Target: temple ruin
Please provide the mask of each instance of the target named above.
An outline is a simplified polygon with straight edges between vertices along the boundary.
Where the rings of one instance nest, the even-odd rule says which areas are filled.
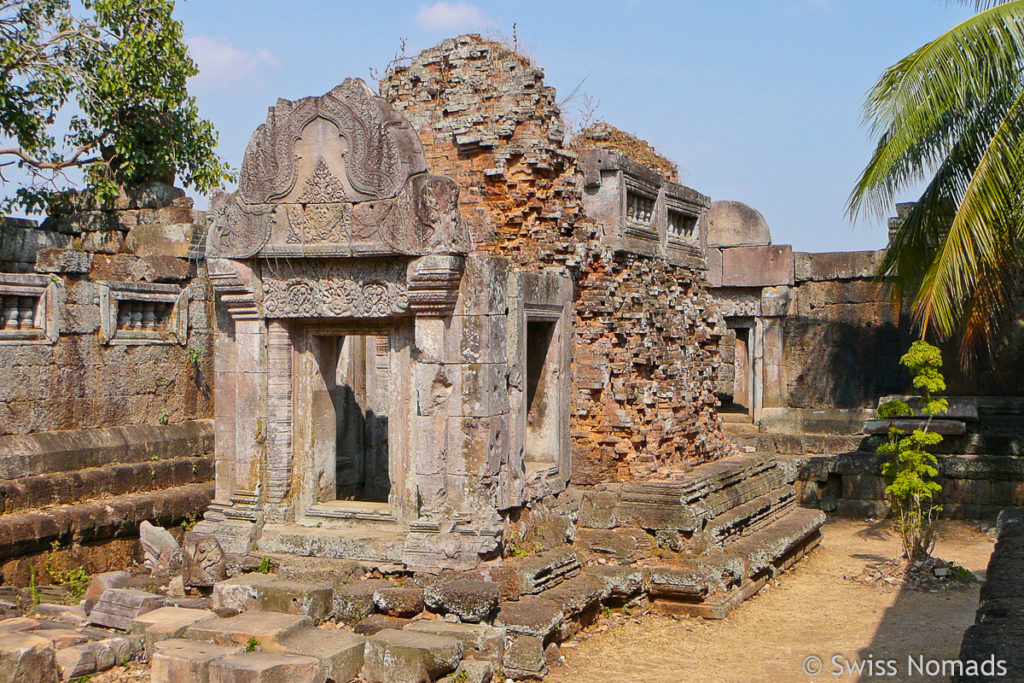
[[[144,549],[154,575],[178,562],[184,588],[211,609],[169,638],[168,658],[189,659],[189,643],[235,643],[261,609],[292,628],[280,651],[305,656],[312,622],[330,618],[376,633],[471,633],[452,660],[486,660],[512,677],[544,677],[550,647],[570,638],[608,606],[720,619],[816,547],[827,512],[885,514],[879,461],[864,425],[879,397],[906,385],[893,370],[908,338],[907,320],[874,279],[880,253],[806,254],[773,243],[767,221],[750,205],[712,198],[680,183],[676,165],[641,140],[603,122],[571,136],[542,70],[507,45],[466,34],[392,66],[376,90],[352,77],[323,95],[277,101],[249,140],[236,191],[212,198],[208,212],[195,211],[182,192],[158,183],[127,191],[112,204],[33,222],[6,218],[0,234],[0,571],[4,584],[27,584],[44,558],[88,565],[91,572],[122,569]],[[984,516],[1001,506],[1024,506],[1024,469],[1006,455],[1020,451],[1021,376],[989,367],[981,390],[954,373],[951,385],[968,399],[942,475],[951,515]],[[131,625],[153,606],[148,592],[87,596],[101,626]],[[323,670],[380,681],[388,644],[376,656],[356,637]],[[182,528],[184,553],[150,524]],[[408,619],[424,610],[449,619],[413,624]]]

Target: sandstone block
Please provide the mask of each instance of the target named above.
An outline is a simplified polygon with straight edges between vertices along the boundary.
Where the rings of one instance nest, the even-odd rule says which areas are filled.
[[[310,628],[314,625],[308,616],[269,612],[250,611],[233,617],[210,619],[198,622],[187,628],[185,634],[186,638],[205,641],[220,645],[231,646],[235,645],[246,646],[251,639],[255,639],[263,650],[269,652],[285,652],[282,640],[298,631]]]
[[[167,255],[154,255],[139,258],[129,269],[129,274],[135,279],[147,282],[178,282],[187,279],[195,274],[188,260]]]
[[[236,613],[258,608],[259,588],[273,581],[275,577],[269,574],[253,573],[240,575],[227,580],[218,582],[213,586],[212,597],[212,608],[219,613]]]
[[[291,614],[305,614],[318,623],[326,619],[331,614],[333,589],[329,585],[296,581],[285,579],[276,578],[257,587],[259,609],[268,612],[281,612]]]
[[[357,623],[353,628],[354,632],[360,635],[369,636],[386,629],[391,629],[400,630],[412,621],[408,619],[380,614],[371,614]]]
[[[191,238],[193,225],[187,224],[153,224],[137,225],[127,234],[126,247],[139,257],[158,256],[169,256],[179,258],[186,258]]]
[[[457,615],[462,621],[476,623],[484,620],[497,606],[500,593],[499,583],[466,579],[458,579],[451,581],[438,581],[428,586],[424,592],[425,601],[432,611]]]
[[[344,586],[359,579],[363,576],[364,571],[358,561],[326,558],[286,556],[282,561],[278,571],[279,578],[331,585],[335,592],[335,598]]]
[[[86,252],[112,254],[120,253],[124,247],[124,239],[122,233],[118,230],[105,230],[107,231],[89,232],[84,235],[82,241],[82,250]]]
[[[613,597],[628,597],[640,592],[643,587],[643,574],[642,570],[626,566],[602,565],[596,565],[584,569],[583,573],[591,576],[603,582],[609,595]]]
[[[88,273],[92,264],[92,255],[86,252],[72,249],[50,248],[39,250],[36,255],[35,270],[40,273],[68,273],[81,274]]]
[[[54,645],[50,640],[24,632],[0,632],[0,681],[15,683],[54,683],[58,677]]]
[[[309,656],[318,660],[324,675],[329,679],[336,681],[348,681],[357,677],[362,668],[365,645],[365,638],[359,635],[342,631],[314,628],[297,631],[283,639],[282,644],[287,653]]]
[[[373,594],[373,601],[375,606],[380,612],[390,616],[410,618],[423,611],[424,607],[424,591],[417,587],[407,587],[391,586],[376,590]]]
[[[114,588],[124,588],[131,575],[127,571],[113,571],[96,574],[90,577],[90,581],[87,589],[83,596],[84,606],[86,613],[90,612],[95,604],[106,590]]]
[[[441,680],[447,683],[488,683],[493,679],[494,671],[494,667],[491,662],[483,661],[462,661],[451,676]]]
[[[96,625],[123,630],[129,630],[133,621],[142,614],[156,609],[163,606],[163,598],[148,592],[132,589],[115,589],[105,590],[89,614],[89,623]]]
[[[454,639],[437,636],[431,634],[392,630],[384,630],[374,635],[367,641],[364,659],[363,677],[370,683],[417,683],[434,680],[450,672],[454,671],[462,657],[463,649],[462,643]]]
[[[533,596],[523,596],[520,600],[502,603],[499,609],[498,615],[494,622],[495,626],[506,628],[510,632],[534,636],[543,640],[558,628],[564,619],[564,614],[557,604],[544,598]]]
[[[61,649],[56,652],[56,660],[62,679],[67,680],[89,675],[98,672],[107,670],[130,659],[136,652],[135,644],[130,639],[118,637],[89,642]]]
[[[346,623],[353,624],[365,618],[374,611],[373,595],[375,591],[395,585],[383,579],[369,579],[354,582],[336,590],[333,601],[334,617]]]
[[[51,622],[66,624],[72,626],[82,626],[87,625],[88,621],[84,608],[78,605],[70,605],[43,603],[33,607],[31,613],[35,616],[41,617]]]
[[[227,578],[226,559],[218,541],[214,535],[188,531],[183,540],[183,581],[185,585],[206,587],[211,586]]]
[[[192,640],[170,639],[156,644],[154,652],[151,657],[151,683],[180,683],[185,681],[197,683],[207,683],[209,679],[209,663],[242,651],[240,647],[221,646]]]
[[[520,633],[510,633],[506,645],[503,663],[503,669],[504,675],[515,678],[543,678],[548,670],[545,656],[543,640],[537,637]]]
[[[40,623],[38,620],[26,617],[15,617],[0,621],[0,633],[33,631],[40,629]]]
[[[288,683],[295,681],[314,683],[321,683],[326,680],[318,662],[314,657],[263,652],[243,652],[212,661],[209,665],[209,683]]]
[[[161,607],[140,616],[132,622],[130,633],[141,634],[144,639],[146,653],[152,656],[156,643],[165,640],[181,637],[189,627],[200,621],[217,617],[214,613],[208,610],[193,609],[176,607]]]
[[[453,623],[442,621],[424,620],[411,623],[404,628],[408,631],[421,632],[456,639],[463,643],[465,657],[491,661],[497,664],[501,664],[504,647],[506,633],[504,629],[492,627],[484,624]]]
[[[57,650],[88,642],[91,638],[78,630],[65,628],[54,628],[52,629],[41,629],[32,632],[32,634],[49,639]]]

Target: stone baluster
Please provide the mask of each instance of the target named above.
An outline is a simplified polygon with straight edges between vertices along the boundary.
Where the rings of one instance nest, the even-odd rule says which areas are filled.
[[[156,323],[155,308],[153,302],[146,302],[142,304],[142,325],[144,330],[152,330],[156,328]]]
[[[17,329],[19,321],[18,301],[18,297],[9,295],[2,298],[3,329]]]
[[[19,328],[25,330],[31,329],[35,327],[35,315],[36,301],[34,297],[19,297]]]
[[[117,304],[117,328],[123,330],[128,329],[131,323],[131,307],[129,303],[124,301],[122,301]]]
[[[143,326],[142,320],[143,314],[141,306],[136,302],[132,302],[130,305],[130,312],[131,318],[130,329],[135,330],[141,330]]]

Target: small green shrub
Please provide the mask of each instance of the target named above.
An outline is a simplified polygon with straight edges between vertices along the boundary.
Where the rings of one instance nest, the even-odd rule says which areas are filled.
[[[67,571],[59,566],[58,553],[61,545],[56,540],[51,544],[51,549],[47,555],[47,560],[44,568],[54,584],[66,586],[70,597],[76,602],[81,599],[89,585],[89,575],[82,566]],[[31,582],[34,586],[34,571]],[[36,600],[38,596],[34,596],[34,605]]]
[[[244,650],[246,652],[253,652],[257,650],[260,645],[260,641],[254,637],[250,637],[248,640]]]
[[[200,366],[202,358],[202,351],[199,347],[193,346],[189,348],[187,358],[194,371],[198,373],[200,370]]]
[[[261,560],[255,571],[259,573],[265,574],[269,574],[271,570],[271,561],[269,557],[265,556]]]
[[[168,412],[165,408],[161,408],[158,417],[158,421],[160,425],[168,425],[170,416]]]
[[[921,395],[920,405],[922,413],[928,417],[924,429],[915,429],[910,435],[890,424],[887,442],[878,447],[878,453],[890,456],[891,460],[883,465],[883,474],[888,482],[886,489],[903,545],[905,557],[913,563],[930,557],[935,542],[935,520],[942,507],[934,502],[934,496],[943,487],[933,479],[938,475],[937,458],[928,450],[942,442],[942,435],[929,431],[932,418],[948,410],[948,401],[932,395],[945,390],[946,386],[941,370],[942,361],[939,349],[922,340],[917,340],[899,361],[913,373],[913,385]],[[903,401],[895,400],[880,405],[876,415],[880,419],[892,420],[912,415],[911,407]]]

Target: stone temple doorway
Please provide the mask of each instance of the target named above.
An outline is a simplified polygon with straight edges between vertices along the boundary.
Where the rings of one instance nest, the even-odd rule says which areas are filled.
[[[338,501],[387,503],[390,492],[389,457],[389,398],[390,394],[389,339],[386,333],[366,334],[353,333],[349,334],[316,334],[316,357],[320,388],[314,394],[314,448],[321,448],[334,454],[335,469],[334,486],[323,486],[320,492],[321,502]]]

